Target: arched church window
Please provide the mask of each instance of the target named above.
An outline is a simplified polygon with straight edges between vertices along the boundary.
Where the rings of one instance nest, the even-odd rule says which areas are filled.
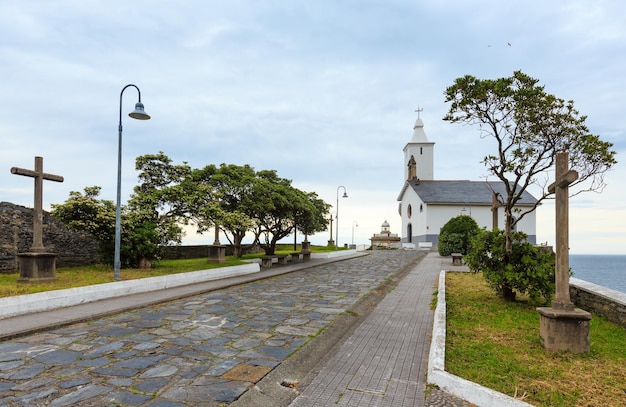
[[[423,212],[423,204],[420,204],[420,209],[419,207],[420,212]]]
[[[412,214],[412,207],[409,203],[407,210],[407,214],[408,218],[411,218]]]

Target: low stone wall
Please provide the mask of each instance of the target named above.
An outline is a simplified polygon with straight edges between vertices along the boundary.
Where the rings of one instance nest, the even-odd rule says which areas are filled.
[[[182,245],[178,246],[165,246],[161,247],[161,258],[169,260],[185,259],[189,259],[207,257],[209,252],[208,245]],[[259,251],[258,246],[248,245],[242,245],[244,254],[255,253]],[[233,256],[233,249],[231,245],[224,245],[226,248],[226,256]]]
[[[585,310],[602,316],[613,322],[626,328],[626,293],[623,293],[579,279],[570,278],[570,293],[571,301],[578,307]]]
[[[0,271],[9,273],[17,271],[17,254],[27,252],[32,245],[33,237],[32,227],[33,223],[33,209],[6,202],[0,202]],[[86,233],[77,233],[68,231],[62,223],[51,217],[49,213],[44,211],[42,238],[44,246],[58,255],[56,263],[57,267],[74,266],[99,263],[98,243]]]

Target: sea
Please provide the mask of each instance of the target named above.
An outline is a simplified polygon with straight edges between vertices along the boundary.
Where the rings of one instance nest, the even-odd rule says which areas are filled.
[[[570,254],[569,259],[569,264],[573,273],[573,277],[583,280],[621,292],[626,293],[626,255],[592,255]]]

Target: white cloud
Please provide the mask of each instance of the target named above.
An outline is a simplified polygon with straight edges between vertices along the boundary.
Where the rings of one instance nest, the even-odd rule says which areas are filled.
[[[616,144],[620,156],[626,149],[626,119],[621,111],[626,65],[626,7],[620,1],[549,3],[542,2],[448,1],[319,1],[207,2],[198,0],[179,3],[115,0],[108,2],[63,0],[56,2],[0,2],[0,133],[2,137],[0,183],[0,199],[32,206],[31,181],[9,174],[12,166],[31,167],[36,154],[44,156],[44,168],[65,177],[64,184],[48,183],[44,190],[44,206],[65,201],[70,191],[93,185],[102,185],[102,197],[113,199],[115,192],[119,91],[128,83],[139,85],[150,122],[136,122],[126,116],[138,97],[132,89],[124,94],[123,195],[128,196],[135,184],[134,157],[162,150],[176,162],[187,161],[196,168],[212,163],[247,163],[258,169],[276,169],[280,175],[334,204],[337,185],[345,185],[351,197],[340,204],[340,237],[352,237],[351,221],[358,220],[354,239],[364,244],[386,218],[394,232],[400,233],[396,199],[403,182],[402,149],[411,136],[417,107],[421,105],[426,134],[435,143],[435,176],[442,179],[480,179],[486,171],[479,161],[492,147],[475,129],[441,121],[447,109],[443,93],[456,77],[469,74],[484,78],[508,76],[517,68],[540,80],[547,90],[564,99],[574,99],[581,113],[588,115],[589,130]],[[572,250],[585,251],[593,235],[593,252],[623,252],[620,206],[624,200],[622,163],[617,169],[606,178],[610,186],[603,194],[586,196],[572,203],[577,218],[593,217],[581,233],[571,230]],[[538,239],[551,239],[550,229],[544,229]]]

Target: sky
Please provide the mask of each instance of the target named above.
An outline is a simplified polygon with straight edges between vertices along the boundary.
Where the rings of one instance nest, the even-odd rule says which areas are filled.
[[[539,80],[547,92],[574,102],[593,134],[613,143],[619,164],[606,176],[607,187],[600,193],[582,194],[570,199],[570,251],[579,254],[626,254],[626,187],[624,90],[626,86],[626,6],[622,0],[575,1],[357,0],[224,1],[204,0],[173,1],[69,0],[0,0],[0,200],[33,207],[33,179],[11,174],[10,167],[33,168],[35,155],[44,157],[44,172],[64,176],[64,183],[44,182],[43,207],[65,202],[70,192],[96,185],[102,187],[100,198],[115,200],[116,192],[120,93],[126,84],[136,84],[151,121],[138,121],[128,117],[139,97],[132,86],[123,92],[122,200],[126,202],[137,182],[135,157],[162,151],[177,164],[185,162],[197,169],[209,164],[249,164],[257,170],[272,169],[299,189],[315,193],[335,208],[339,199],[339,243],[365,244],[387,219],[393,233],[401,234],[397,198],[404,181],[403,148],[411,138],[418,108],[429,140],[435,143],[435,180],[483,180],[488,174],[480,159],[497,150],[493,139],[481,138],[477,128],[442,121],[449,107],[443,93],[457,78],[469,74],[485,80],[510,76],[518,69]],[[537,211],[537,241],[554,244],[554,204],[548,200]],[[214,234],[198,235],[191,228],[182,242],[189,244],[212,244]],[[329,231],[311,236],[313,244],[326,244]],[[344,186],[349,198],[341,198]]]

